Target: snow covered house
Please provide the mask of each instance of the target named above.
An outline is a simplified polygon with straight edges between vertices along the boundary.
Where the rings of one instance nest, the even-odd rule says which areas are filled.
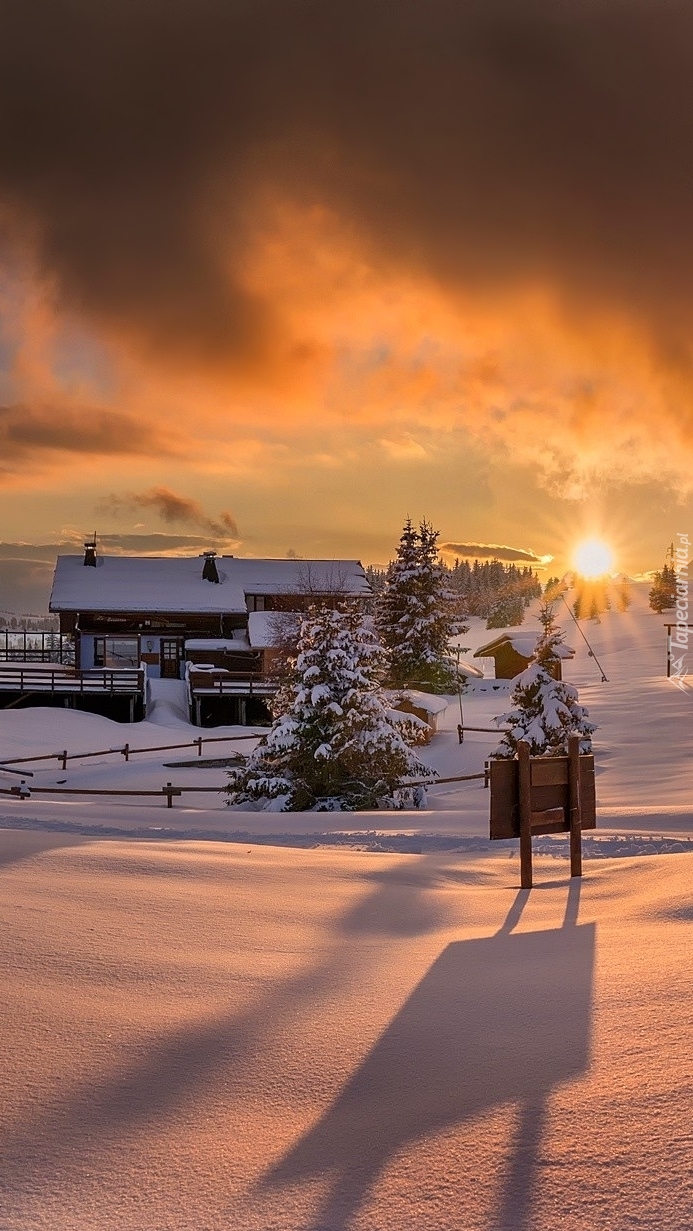
[[[290,613],[300,613],[313,602],[367,597],[371,591],[361,563],[355,560],[252,559],[216,555],[213,551],[194,558],[101,556],[94,542],[86,544],[84,557],[75,555],[58,556],[49,608],[60,616],[60,630],[75,639],[75,669],[78,674],[145,668],[149,678],[187,679],[192,720],[200,724],[259,721],[266,713],[266,698],[274,689],[267,675],[277,637],[275,625]]]
[[[512,679],[525,670],[533,659],[538,633],[526,632],[528,633],[504,633],[477,649],[474,654],[474,658],[492,658],[494,662],[496,679]],[[573,659],[575,651],[566,645],[559,646],[560,655],[556,658],[553,673],[555,679],[560,680],[562,676],[562,659]]]

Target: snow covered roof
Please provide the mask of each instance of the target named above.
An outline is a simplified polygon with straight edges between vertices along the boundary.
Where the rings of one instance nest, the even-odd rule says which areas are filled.
[[[448,698],[426,693],[412,689],[408,689],[401,692],[399,696],[418,708],[430,714],[437,714],[441,713],[447,709],[449,704]]]
[[[367,595],[370,590],[363,568],[357,560],[334,560],[252,559],[223,556],[216,557],[219,584],[202,579],[204,558],[97,556],[96,567],[85,566],[82,554],[57,558],[49,609],[55,611],[144,611],[156,613],[246,613],[246,594],[272,595],[340,592],[349,595]]]
[[[238,635],[232,639],[208,639],[198,638],[185,640],[185,650],[195,652],[218,651],[227,651],[231,652],[249,649],[249,641],[243,630],[239,630]]]
[[[519,654],[529,659],[533,657],[539,633],[538,631],[527,633],[504,633],[493,640],[478,648],[474,653],[474,657],[491,657],[504,646],[509,645]],[[554,657],[564,659],[574,658],[575,650],[563,643],[555,648]]]
[[[460,675],[466,675],[475,678],[483,679],[484,675],[483,671],[463,658],[452,660],[459,671]]]

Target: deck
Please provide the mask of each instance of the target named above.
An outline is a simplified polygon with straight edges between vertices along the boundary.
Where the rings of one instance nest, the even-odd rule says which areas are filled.
[[[0,709],[33,704],[60,703],[66,707],[96,709],[110,717],[113,706],[107,703],[117,701],[126,704],[126,714],[132,722],[137,716],[143,716],[145,706],[146,674],[143,668],[103,668],[81,671],[67,665],[28,662],[18,663],[0,662]],[[106,704],[102,707],[97,706],[100,701]]]
[[[186,680],[191,721],[198,726],[228,722],[244,724],[252,719],[248,716],[258,709],[255,703],[268,701],[277,691],[278,685],[275,679],[262,673],[235,672],[225,669],[201,670],[188,667]]]

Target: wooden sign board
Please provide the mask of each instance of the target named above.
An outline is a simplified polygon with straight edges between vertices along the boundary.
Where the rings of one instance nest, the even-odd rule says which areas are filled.
[[[569,760],[567,756],[552,757],[530,757],[530,770],[532,822],[531,829],[532,835],[570,832]],[[491,758],[490,763],[490,840],[520,838],[519,779],[519,762],[515,759]],[[596,829],[596,800],[594,758],[593,754],[582,754],[579,758],[581,821],[581,829]]]

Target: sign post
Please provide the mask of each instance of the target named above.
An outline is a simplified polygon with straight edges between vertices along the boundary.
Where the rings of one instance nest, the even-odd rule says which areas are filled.
[[[492,758],[489,763],[491,795],[490,814],[490,839],[497,840],[518,837],[520,841],[521,887],[532,888],[532,836],[568,832],[570,836],[570,876],[582,876],[582,856],[581,835],[583,828],[596,828],[596,798],[593,754],[579,754],[580,736],[569,735],[567,756],[531,756],[527,741],[518,741],[516,759]]]

